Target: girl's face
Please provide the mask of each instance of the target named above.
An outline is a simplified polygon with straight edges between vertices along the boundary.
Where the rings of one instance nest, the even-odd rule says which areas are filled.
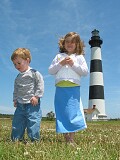
[[[13,63],[16,69],[21,72],[26,72],[24,71],[28,70],[29,66],[29,58],[26,60],[22,59],[24,58],[16,57],[13,61]]]
[[[67,37],[65,40],[65,49],[67,50],[68,54],[71,54],[75,52],[76,46],[75,40],[72,39],[72,37]]]

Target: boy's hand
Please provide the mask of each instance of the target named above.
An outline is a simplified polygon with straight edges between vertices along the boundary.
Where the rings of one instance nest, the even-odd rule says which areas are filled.
[[[31,98],[30,101],[33,106],[36,106],[38,103],[38,98],[40,97],[35,97],[35,96]]]
[[[12,102],[14,103],[14,107],[17,107],[17,101]]]

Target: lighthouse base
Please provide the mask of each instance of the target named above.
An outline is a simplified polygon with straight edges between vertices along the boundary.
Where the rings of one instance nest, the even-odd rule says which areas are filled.
[[[91,121],[97,121],[101,120],[104,121],[105,120],[106,122],[107,118],[107,115],[105,113],[105,103],[104,99],[90,99],[89,102],[89,107],[88,108],[86,113],[85,111],[86,120]]]
[[[106,121],[107,119],[107,115],[104,115],[98,114],[98,120],[102,120]]]

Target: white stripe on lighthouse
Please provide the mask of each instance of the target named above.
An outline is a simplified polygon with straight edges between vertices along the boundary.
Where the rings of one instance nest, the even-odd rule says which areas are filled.
[[[90,75],[91,79],[90,77],[90,86],[97,85],[103,85],[101,86],[105,85],[103,83],[103,73],[101,72],[91,72]]]
[[[92,47],[91,50],[91,60],[97,59],[102,60],[101,55],[101,48],[97,47]]]

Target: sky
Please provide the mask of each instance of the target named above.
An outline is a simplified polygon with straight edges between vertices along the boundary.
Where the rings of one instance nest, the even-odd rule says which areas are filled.
[[[120,0],[108,0],[104,1],[100,0],[36,0],[22,0],[18,1],[14,0],[1,0],[0,3],[0,83],[0,113],[5,114],[13,114],[15,110],[13,106],[13,92],[14,80],[18,73],[13,64],[10,58],[14,50],[20,47],[24,47],[30,49],[32,57],[32,60],[30,66],[35,69],[39,71],[43,76],[45,84],[45,90],[44,95],[42,99],[41,104],[42,111],[44,117],[49,112],[54,110],[54,95],[55,91],[54,82],[54,77],[48,74],[48,68],[56,54],[59,53],[59,49],[58,44],[59,38],[71,31],[77,32],[85,44],[85,57],[89,70],[90,68],[91,49],[89,43],[88,43],[92,36],[91,32],[95,29],[99,30],[100,37],[103,41],[101,48],[104,85],[105,103],[105,107],[106,115],[110,118],[120,118],[120,50],[120,7]],[[88,76],[81,79],[81,95],[83,106],[84,108],[88,108],[89,94],[89,85],[90,73]]]

